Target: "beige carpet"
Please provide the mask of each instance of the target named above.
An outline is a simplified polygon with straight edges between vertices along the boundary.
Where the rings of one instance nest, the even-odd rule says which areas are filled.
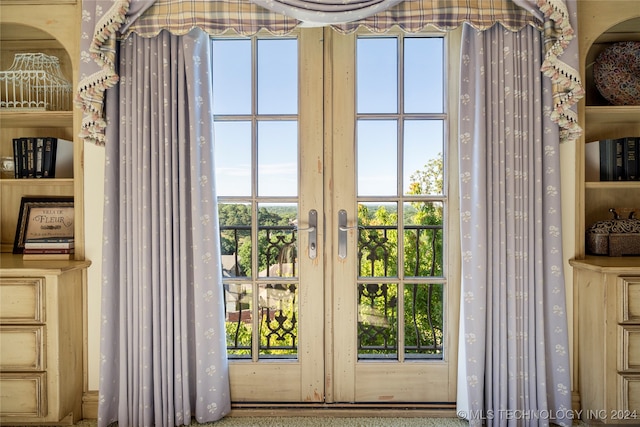
[[[200,424],[193,422],[191,426],[196,427],[201,426],[224,427],[467,427],[469,422],[455,418],[393,418],[371,417],[248,417],[242,416],[240,417],[227,417],[215,423]],[[75,426],[82,427],[95,427],[97,424],[95,420],[83,420]],[[581,421],[575,421],[573,426],[586,426]]]

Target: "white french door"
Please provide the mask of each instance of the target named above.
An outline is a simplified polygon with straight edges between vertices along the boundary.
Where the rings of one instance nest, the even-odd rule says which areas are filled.
[[[451,203],[452,183],[447,182],[446,173],[451,173],[447,140],[452,137],[445,78],[447,42],[442,36],[368,35],[361,34],[341,35],[329,29],[307,29],[285,38],[214,39],[214,105],[223,105],[216,113],[216,164],[226,301],[227,340],[233,402],[406,404],[455,401],[458,287],[451,240],[456,238],[449,218],[456,209]],[[229,91],[233,83],[242,89]]]

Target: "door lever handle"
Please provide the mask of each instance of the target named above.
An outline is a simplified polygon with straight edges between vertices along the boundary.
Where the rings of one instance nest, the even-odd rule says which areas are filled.
[[[313,209],[309,211],[308,223],[308,227],[299,228],[298,226],[296,229],[298,231],[306,231],[309,233],[308,242],[308,254],[310,259],[315,259],[317,255],[317,210]]]
[[[342,209],[338,213],[338,257],[341,259],[345,259],[347,255],[347,231],[358,228],[358,226],[347,227],[347,214],[346,210]]]

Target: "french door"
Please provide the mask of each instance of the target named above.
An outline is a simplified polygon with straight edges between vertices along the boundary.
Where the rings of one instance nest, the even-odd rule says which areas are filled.
[[[306,29],[287,37],[226,38],[213,40],[216,168],[226,304],[226,330],[233,402],[280,403],[406,403],[451,402],[455,400],[458,296],[454,251],[451,244],[456,238],[451,218],[454,186],[445,179],[450,170],[451,111],[445,90],[448,42],[441,36],[341,34],[329,29]]]

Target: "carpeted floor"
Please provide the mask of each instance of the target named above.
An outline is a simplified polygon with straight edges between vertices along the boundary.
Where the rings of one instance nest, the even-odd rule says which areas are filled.
[[[190,426],[197,427],[209,426],[214,427],[467,427],[469,422],[456,418],[395,418],[373,417],[247,417],[227,417],[215,423],[200,424],[193,422]],[[93,427],[97,425],[96,420],[84,420],[75,425],[79,427]],[[573,426],[587,426],[580,421],[575,421]]]
[[[220,427],[468,427],[468,422],[455,418],[390,418],[360,417],[355,418],[347,417],[254,417],[246,417],[228,417],[214,423],[199,424],[192,421],[191,426],[196,427],[203,426]],[[94,427],[97,425],[95,420],[84,420],[75,425],[78,427]]]

